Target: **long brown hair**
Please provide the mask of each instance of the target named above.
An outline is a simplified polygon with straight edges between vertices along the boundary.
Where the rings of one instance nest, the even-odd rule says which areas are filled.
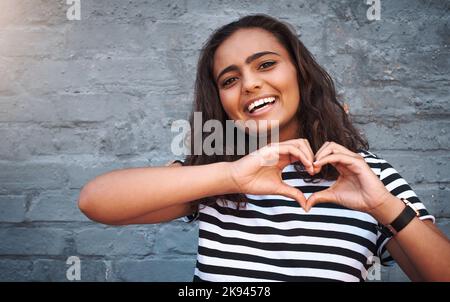
[[[203,124],[211,118],[222,122],[224,132],[222,137],[225,137],[225,123],[228,117],[223,108],[219,96],[218,87],[214,80],[213,72],[214,56],[217,49],[223,42],[239,29],[254,28],[261,28],[273,34],[281,45],[287,50],[296,69],[300,95],[300,104],[296,115],[300,123],[300,129],[299,138],[304,138],[308,140],[314,153],[327,141],[333,141],[344,146],[355,153],[362,149],[369,150],[368,141],[355,129],[341,103],[337,100],[334,83],[329,74],[321,67],[299,39],[290,25],[263,14],[256,14],[243,17],[216,30],[203,45],[198,61],[194,95],[194,102],[190,118],[191,132],[189,136],[193,140],[194,136],[201,137],[202,141],[211,133],[204,133],[202,129],[194,128],[194,112],[201,112]],[[244,156],[235,152],[231,155],[205,155],[202,150],[200,155],[194,154],[194,144],[190,143],[191,152],[184,161],[184,165],[201,165],[224,161],[231,162]],[[296,162],[295,166],[301,177],[308,181],[319,179],[335,180],[339,176],[337,171],[332,165],[325,165],[319,174],[312,176],[301,170],[301,164]],[[199,201],[215,202],[218,197],[240,203],[246,200],[244,194],[228,194],[228,195],[209,197]],[[234,147],[236,151],[236,142]]]

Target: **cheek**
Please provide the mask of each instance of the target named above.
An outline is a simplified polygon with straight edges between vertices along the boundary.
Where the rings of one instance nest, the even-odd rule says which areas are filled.
[[[280,91],[289,102],[290,105],[297,106],[300,100],[300,96],[296,73],[294,70],[294,72],[290,69],[285,69],[279,72],[278,74],[274,76],[272,82],[276,89]]]
[[[239,95],[232,91],[233,89],[229,89],[225,91],[221,91],[219,94],[222,106],[224,110],[228,115],[228,116],[232,117],[235,115],[235,111],[239,109]]]
[[[279,89],[284,91],[285,92],[289,92],[289,94],[295,93],[295,90],[298,90],[298,85],[297,80],[296,73],[293,73],[292,70],[288,69],[282,69],[284,70],[279,70],[274,76],[272,81]]]

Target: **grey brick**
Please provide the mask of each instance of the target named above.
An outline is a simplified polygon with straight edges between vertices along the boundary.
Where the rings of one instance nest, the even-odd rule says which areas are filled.
[[[381,121],[367,123],[369,124],[358,125],[361,130],[366,134],[370,142],[376,142],[376,148],[383,149],[420,150],[420,151],[442,149],[449,149],[450,133],[448,130],[450,126],[450,122],[446,119],[433,119],[431,120],[416,120],[408,122],[390,121],[384,121],[382,124]],[[431,128],[435,130],[433,130],[434,135],[430,135],[428,131],[423,130]]]
[[[154,226],[148,226],[148,228],[137,228],[133,226],[128,227],[92,228],[85,228],[76,231],[75,241],[76,249],[80,255],[103,255],[107,256],[112,255],[146,255],[151,254],[154,241],[153,232]]]
[[[0,133],[9,140],[9,144],[1,146],[2,158],[7,160],[28,158],[34,155],[47,155],[54,154],[61,151],[71,154],[80,153],[88,153],[95,148],[97,153],[104,149],[109,150],[108,144],[112,143],[111,141],[117,139],[105,133],[107,130],[95,128],[84,128],[76,126],[70,123],[60,123],[40,126],[29,126],[18,125],[14,127],[0,128]],[[110,132],[119,132],[122,130],[110,130]],[[129,144],[127,152],[131,152],[131,147]],[[27,141],[27,144],[19,144],[23,141]],[[128,139],[132,139],[131,135]]]
[[[45,24],[49,26],[56,25],[60,25],[67,20],[66,17],[66,11],[69,6],[65,5],[66,1],[62,0],[54,1],[50,3],[45,0],[27,1],[5,0],[0,2],[0,28],[7,26],[14,26],[33,25],[38,26],[41,24]]]
[[[59,228],[44,227],[40,228],[22,227],[9,227],[0,229],[0,240],[2,243],[0,246],[0,255],[60,255],[66,246],[66,239],[70,236],[70,232]]]
[[[67,54],[59,54],[66,56],[70,54],[75,57],[84,57],[103,58],[110,59],[116,57],[128,57],[132,54],[136,56],[154,56],[153,41],[147,38],[147,27],[140,24],[119,23],[115,22],[101,23],[99,18],[88,20],[84,20],[80,26],[75,26],[66,32],[65,42],[65,46],[67,50]]]
[[[429,114],[440,114],[450,111],[450,106],[448,100],[447,90],[441,87],[421,88],[409,87],[396,85],[387,86],[380,90],[380,87],[360,87],[341,89],[342,96],[342,100],[349,104],[351,114],[355,115],[374,116],[384,117],[389,116],[416,115],[421,116]]]
[[[411,184],[418,184],[426,182],[446,182],[450,181],[450,157],[449,153],[445,151],[427,152],[421,152],[378,150],[372,152],[384,159],[392,165],[400,174],[404,178]]]
[[[436,221],[436,224],[439,229],[443,231],[443,233],[447,235],[448,238],[450,238],[450,219],[446,218],[441,218]]]
[[[351,114],[358,115],[395,116],[410,114],[415,114],[417,111],[414,105],[413,99],[417,99],[417,94],[413,88],[400,86],[388,86],[381,90],[377,87],[368,87],[361,92],[358,88],[349,88],[343,90],[343,101],[349,104]]]
[[[188,224],[184,222],[172,222],[163,224],[156,234],[154,252],[159,255],[182,254],[197,254],[198,234],[198,230],[197,225],[193,224]]]
[[[3,41],[0,51],[0,55],[6,57],[30,57],[39,58],[51,56],[55,58],[55,52],[58,53],[62,51],[68,52],[67,48],[63,47],[65,38],[64,39],[64,34],[61,30],[37,27],[30,27],[26,28],[22,27],[9,27],[0,31],[0,41]],[[68,54],[65,58],[69,58]],[[45,43],[40,42],[45,40]]]
[[[65,222],[70,221],[90,221],[86,216],[82,214],[78,207],[79,190],[72,190],[70,191],[50,191],[41,193],[36,199],[32,201],[31,206],[27,214],[27,220],[32,221],[61,221]]]
[[[77,161],[73,161],[71,160],[67,162],[67,166],[68,182],[69,188],[81,188],[89,181],[102,174],[116,170],[150,166],[147,158],[137,158],[118,160],[116,158],[108,157],[99,158],[96,156],[89,156],[87,155],[82,157],[77,156]]]
[[[37,96],[47,95],[52,92],[69,92],[79,91],[84,92],[90,85],[95,77],[97,63],[89,60],[85,60],[81,59],[77,60],[72,60],[58,61],[46,58],[42,58],[44,59],[37,61],[33,59],[23,59],[26,70],[17,80],[19,84],[26,88],[27,93]],[[35,80],[39,78],[39,82]]]
[[[63,260],[41,259],[33,262],[33,270],[31,274],[31,281],[60,282],[76,282],[79,280],[68,280],[66,275],[67,271],[71,266],[65,262],[67,259]],[[105,261],[97,260],[86,260],[80,257],[80,282],[97,282],[108,281],[107,274],[107,265]]]
[[[20,95],[24,89],[19,85],[17,80],[19,76],[23,73],[26,68],[20,58],[10,58],[6,59],[2,58],[1,60],[2,64],[2,68],[0,70],[0,77],[3,79],[0,82],[0,96],[3,99],[1,100],[11,102],[9,101],[14,100],[9,97]]]
[[[158,20],[177,19],[187,13],[186,2],[184,1],[180,1],[162,2],[157,0],[135,1],[125,4],[122,2],[113,2],[106,0],[101,0],[97,1],[85,2],[85,20],[101,24],[104,23],[110,23],[112,20],[118,23],[131,24],[152,23]]]
[[[43,162],[33,162],[23,163],[8,161],[0,161],[0,194],[11,193],[23,193],[23,190],[34,189],[57,189],[63,186],[66,178],[63,165],[55,163]]]
[[[158,22],[148,28],[148,34],[147,38],[154,40],[153,46],[157,49],[184,50],[188,49],[191,50],[196,50],[201,48],[202,39],[200,38],[206,36],[201,33],[205,33],[206,25],[189,20],[180,22],[164,21]],[[166,33],[161,36],[161,32]],[[209,22],[207,26],[211,26]]]
[[[0,282],[18,282],[29,281],[32,272],[33,264],[31,260],[0,259]]]
[[[0,195],[0,222],[21,222],[25,219],[26,203],[26,197],[23,195]]]
[[[166,145],[166,150],[170,152],[170,143],[177,133],[172,133],[163,118],[151,121],[144,119],[140,112],[135,110],[126,121],[113,123],[100,127],[83,127],[83,122],[76,122],[44,123],[39,126],[28,124],[24,125],[19,123],[8,126],[0,126],[0,135],[6,138],[8,144],[0,145],[0,159],[11,160],[28,158],[33,155],[49,155],[61,152],[68,154],[87,154],[94,152],[104,154],[138,154]],[[27,144],[20,143],[27,140]]]
[[[114,265],[114,270],[117,274],[119,281],[144,282],[191,282],[194,274],[195,263],[195,259],[193,256],[192,258],[167,260],[137,260],[117,261]]]
[[[410,282],[410,281],[409,277],[405,274],[399,266],[400,265],[396,264],[392,267],[382,267],[381,277],[380,281],[385,282]]]
[[[134,58],[122,57],[102,58],[93,60],[91,59],[78,59],[59,61],[44,58],[44,59],[37,61],[30,59],[25,60],[26,72],[17,78],[18,83],[24,87],[28,93],[38,96],[45,96],[51,93],[88,93],[92,91],[104,91],[106,85],[115,85],[123,88],[134,87],[139,87],[146,90],[156,90],[163,91],[168,88],[173,87],[172,91],[177,88],[178,82],[174,80],[174,74],[167,70],[167,67],[159,57],[153,56],[147,57],[138,57]],[[18,66],[12,72],[21,72]],[[41,80],[36,82],[37,77]],[[83,77],[78,76],[83,73]],[[180,93],[184,91],[179,90]]]
[[[73,127],[80,126],[84,123],[104,122],[111,118],[122,119],[126,119],[129,115],[129,110],[136,110],[143,107],[138,101],[138,97],[121,93],[106,93],[99,94],[95,93],[87,94],[73,93],[75,94],[55,94],[42,97],[31,96],[23,96],[18,98],[13,102],[5,102],[2,106],[4,110],[0,112],[0,120],[4,122],[29,122],[33,123],[44,122],[49,122],[58,123],[66,122],[66,124],[73,123]],[[98,110],[92,110],[93,107]]]
[[[448,202],[450,199],[450,189],[446,186],[442,186],[420,185],[413,189],[431,214],[438,218],[444,217],[449,218],[450,216],[450,207],[448,206]]]

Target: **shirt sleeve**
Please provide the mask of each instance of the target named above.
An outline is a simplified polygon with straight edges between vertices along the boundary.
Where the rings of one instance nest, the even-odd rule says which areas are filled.
[[[373,162],[377,162],[379,169],[379,177],[390,193],[399,198],[404,198],[411,202],[418,211],[420,220],[430,219],[435,224],[435,217],[429,213],[425,206],[404,178],[388,162],[372,153],[370,153]],[[377,247],[377,255],[380,259],[382,265],[388,266],[392,266],[395,264],[395,260],[391,256],[386,248],[386,245],[390,239],[380,232],[378,232],[376,245]]]
[[[196,211],[190,215],[189,215],[182,217],[183,221],[187,223],[191,223],[197,220],[198,220],[199,213],[198,210]]]

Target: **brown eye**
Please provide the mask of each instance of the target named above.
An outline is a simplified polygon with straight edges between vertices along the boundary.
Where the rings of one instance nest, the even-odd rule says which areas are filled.
[[[235,81],[230,81],[237,78],[234,77],[232,78],[230,78],[226,80],[222,83],[222,86],[226,86],[229,85]]]
[[[267,66],[262,69],[265,69],[269,67],[274,65],[276,63],[272,61],[267,61],[269,62],[265,62],[260,65],[260,67],[265,66]]]

